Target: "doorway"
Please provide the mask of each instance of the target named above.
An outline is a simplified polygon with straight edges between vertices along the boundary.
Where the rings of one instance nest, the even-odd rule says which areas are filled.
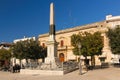
[[[64,62],[64,55],[65,54],[61,53],[60,52],[59,57],[60,62]]]

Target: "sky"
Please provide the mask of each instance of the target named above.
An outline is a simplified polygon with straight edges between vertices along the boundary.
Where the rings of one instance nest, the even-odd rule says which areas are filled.
[[[18,39],[20,39],[24,37],[37,37],[41,34],[48,33],[49,31],[49,21],[50,3],[53,2],[55,7],[55,19],[56,31],[74,27],[92,23],[101,21],[105,20],[105,16],[108,15],[119,16],[120,14],[120,0],[0,0],[0,42],[13,42],[13,40]]]

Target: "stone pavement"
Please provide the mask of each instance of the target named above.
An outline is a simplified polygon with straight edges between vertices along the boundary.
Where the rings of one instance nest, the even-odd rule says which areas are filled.
[[[25,75],[17,73],[4,72],[0,71],[0,80],[120,80],[120,68],[108,68],[104,69],[100,69],[92,70],[87,72],[82,75],[79,75],[79,71],[77,70],[73,72],[66,74],[62,76],[50,76],[36,75]]]

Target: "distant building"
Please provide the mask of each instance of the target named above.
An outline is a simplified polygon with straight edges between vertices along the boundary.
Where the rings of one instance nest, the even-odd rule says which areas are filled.
[[[118,54],[115,58],[115,56],[116,55],[113,55],[110,49],[109,44],[109,40],[105,33],[106,32],[108,31],[108,28],[114,28],[116,26],[120,25],[120,16],[116,16],[108,15],[106,16],[106,20],[94,23],[88,24],[82,26],[78,26],[76,27],[70,28],[63,30],[57,31],[56,34],[56,41],[59,42],[57,50],[57,55],[61,61],[76,60],[77,60],[79,56],[75,56],[72,51],[73,47],[71,44],[71,36],[74,34],[78,34],[80,32],[84,32],[86,31],[92,33],[99,31],[103,33],[102,34],[104,46],[102,50],[102,54],[101,56],[96,56],[96,63],[99,64],[100,64],[100,62],[99,57],[104,57],[106,58],[105,62],[113,62],[112,58],[113,59],[118,58],[114,61],[117,62],[118,62],[119,57],[120,58]],[[47,46],[46,43],[47,42],[49,37],[49,33],[45,33],[47,34],[43,34],[39,35],[38,40],[40,41],[40,45],[43,46]],[[84,57],[83,58],[84,60]]]
[[[30,40],[31,39],[36,40],[36,38],[34,37],[25,37],[24,35],[24,38],[14,40],[13,43],[16,43],[20,41]]]
[[[0,45],[0,49],[2,49],[3,48],[8,50],[12,44],[13,43],[1,42]]]

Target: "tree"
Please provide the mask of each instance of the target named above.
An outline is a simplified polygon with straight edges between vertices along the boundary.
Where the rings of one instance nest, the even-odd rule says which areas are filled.
[[[81,53],[85,58],[85,60],[87,60],[87,56],[91,56],[91,62],[92,66],[95,66],[95,60],[94,56],[96,55],[100,55],[103,53],[101,52],[103,47],[103,43],[102,39],[101,34],[100,32],[96,32],[93,34],[86,32],[82,33],[81,31],[79,34],[73,34],[71,37],[71,41],[73,48],[74,46],[73,52],[75,55],[79,55],[78,52],[79,54],[78,50],[79,51],[77,46],[79,41],[80,43],[81,41],[81,47],[82,45],[81,49]]]
[[[1,49],[0,50],[0,60],[4,61],[4,65],[6,66],[10,65],[8,64],[9,62],[11,57],[11,53],[10,50],[8,50],[3,48]]]
[[[24,59],[25,55],[24,57],[24,53],[25,49],[22,41],[20,41],[18,42],[13,44],[11,48],[12,48],[13,56],[14,57],[15,57],[21,60],[22,59]]]
[[[41,58],[44,59],[46,56],[47,55],[46,51],[47,53],[47,48],[40,46],[39,47],[39,42],[31,39],[31,40],[25,42],[26,44],[25,43],[26,47],[25,45],[26,51],[25,57],[29,59],[35,59],[33,60]]]
[[[95,66],[95,55],[101,55],[102,54],[103,42],[101,35],[101,34],[102,33],[98,32],[93,33],[95,34],[85,33],[85,35],[83,39],[84,43],[83,41],[84,45],[85,51],[87,54],[87,55],[91,56],[91,65],[94,66]],[[84,50],[83,49],[83,51],[84,51]]]
[[[74,48],[73,47],[73,51],[74,55],[80,55],[79,50],[78,44],[81,42],[82,42],[82,35],[80,34],[76,35],[78,34],[73,34],[71,37],[71,43]]]
[[[39,44],[37,40],[29,39],[31,40],[20,41],[16,43],[15,42],[12,48],[14,58],[15,57],[19,59],[20,59],[20,63],[21,65],[21,60],[24,59],[26,59],[26,62],[28,59],[32,59],[35,60],[41,58],[45,57],[44,58],[46,57],[45,47],[44,49],[41,45],[40,47]]]
[[[111,49],[112,53],[115,54],[120,54],[120,26],[117,26],[117,27],[113,29],[109,29],[107,33],[108,39],[109,37],[109,42]]]

